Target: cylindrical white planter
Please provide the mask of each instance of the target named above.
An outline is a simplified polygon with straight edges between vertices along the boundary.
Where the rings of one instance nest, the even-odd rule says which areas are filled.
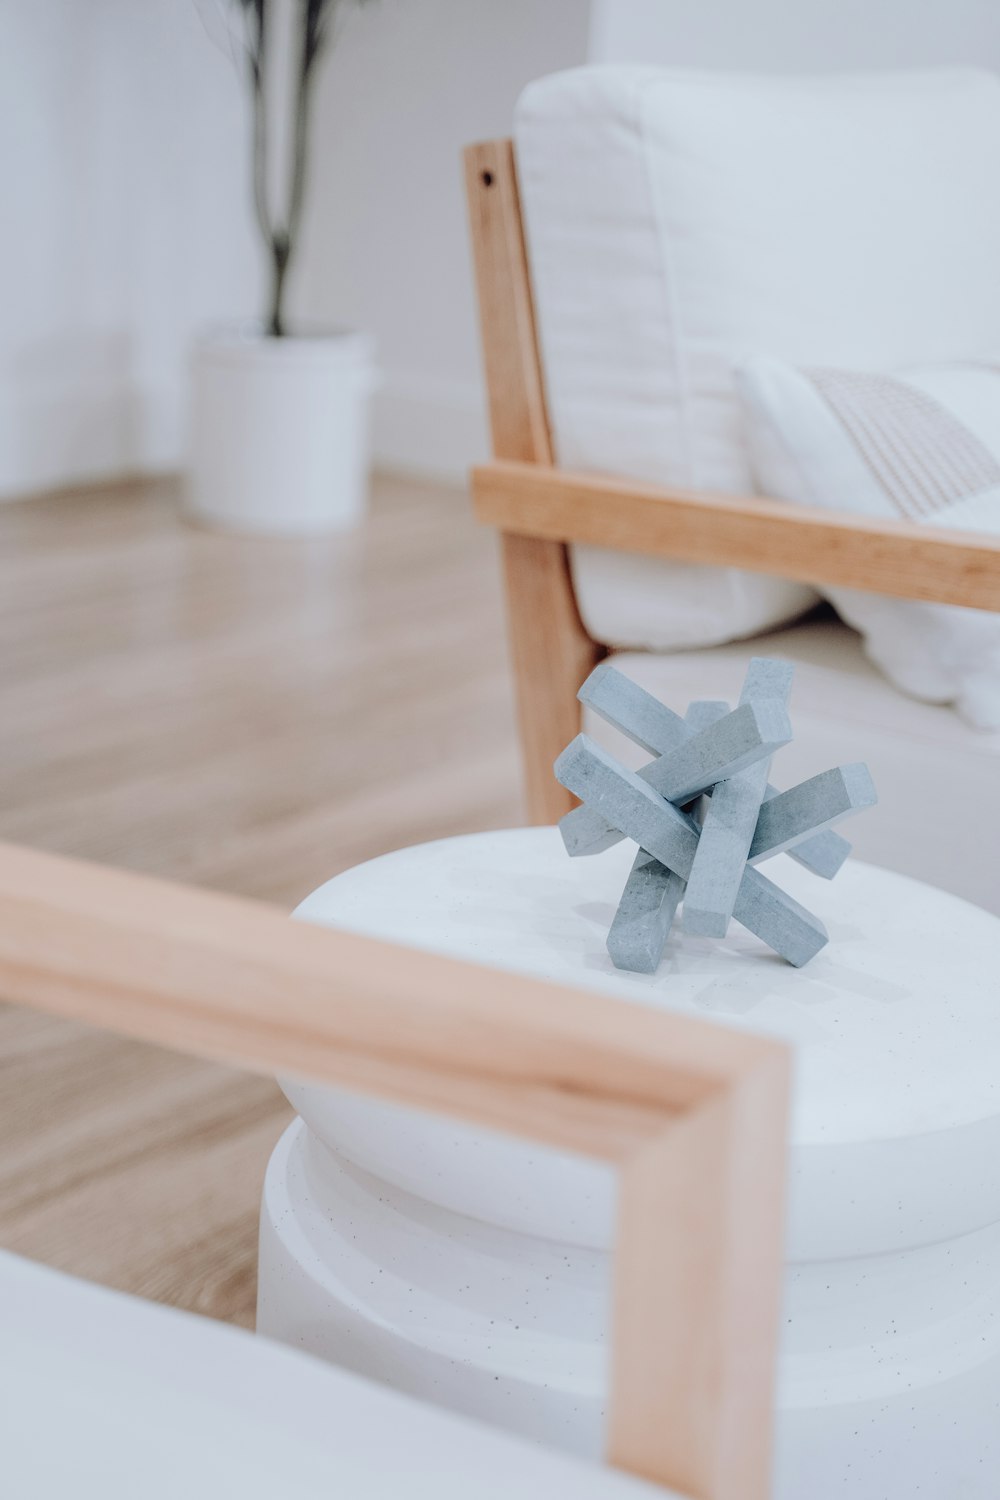
[[[364,514],[368,466],[369,400],[374,381],[373,344],[368,335],[347,331],[315,336],[272,338],[249,326],[214,332],[198,342],[193,355],[191,461],[187,504],[193,517],[217,527],[277,536],[299,536],[343,529],[355,524]]]
[[[1000,1084],[1000,1013],[993,974],[1000,947],[1000,921],[979,909],[902,877],[850,862],[829,887],[785,859],[773,871],[779,883],[823,912],[833,940],[805,971],[790,970],[735,926],[725,944],[678,936],[656,977],[613,972],[603,942],[633,854],[625,843],[596,859],[569,861],[553,828],[452,839],[384,857],[339,876],[302,903],[305,918],[603,990],[621,997],[783,1037],[796,1048],[786,1280],[778,1377],[776,1500],[912,1500],[915,1495],[995,1500],[1000,1484]],[[598,1455],[602,1445],[614,1192],[611,1170],[569,1155],[339,1091],[288,1081],[284,1089],[300,1114],[271,1157],[262,1207],[258,1330],[401,1389],[581,1454]]]

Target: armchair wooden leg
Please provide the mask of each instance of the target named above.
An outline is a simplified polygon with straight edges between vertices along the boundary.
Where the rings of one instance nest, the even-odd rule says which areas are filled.
[[[605,648],[588,636],[579,615],[572,587],[567,549],[563,544],[506,533],[502,537],[509,634],[515,681],[528,817],[533,824],[552,824],[575,805],[575,799],[555,781],[552,765],[560,751],[580,730],[580,706],[575,694],[590,671],[605,654]]]

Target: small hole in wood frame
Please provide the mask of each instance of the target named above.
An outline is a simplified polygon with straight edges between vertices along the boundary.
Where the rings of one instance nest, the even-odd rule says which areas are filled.
[[[488,188],[493,184],[494,176],[492,172],[488,170],[481,171],[481,181],[483,185]]]

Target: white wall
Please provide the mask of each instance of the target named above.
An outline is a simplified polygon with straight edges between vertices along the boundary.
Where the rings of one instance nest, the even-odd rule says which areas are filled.
[[[375,407],[375,456],[383,463],[458,476],[487,449],[460,158],[461,148],[471,141],[510,133],[513,105],[523,86],[536,76],[585,61],[590,0],[373,0],[367,7],[345,13],[334,54],[326,59],[317,111],[311,206],[305,253],[292,290],[295,307],[322,322],[364,326],[376,334],[383,383]]]
[[[184,363],[192,332],[206,320],[246,313],[258,281],[257,253],[250,227],[246,187],[246,131],[241,87],[230,58],[209,42],[193,0],[0,0],[4,44],[0,59],[0,178],[4,183],[0,271],[0,496],[83,479],[177,464],[183,441]]]
[[[378,0],[347,17],[321,85],[309,237],[295,287],[296,305],[323,320],[361,324],[377,335],[384,383],[376,404],[376,456],[384,463],[458,475],[486,449],[474,311],[458,161],[460,146],[471,139],[509,133],[514,102],[523,84],[548,71],[589,62],[651,61],[664,64],[764,69],[902,66],[976,60],[1000,67],[1000,4],[992,0],[606,0]]]
[[[261,314],[265,276],[250,207],[246,90],[231,57],[206,35],[206,19],[236,8],[227,0],[0,0],[5,45],[0,54],[0,151],[6,230],[0,242],[0,497],[105,475],[175,466],[184,459],[186,355],[197,329],[207,322]],[[377,334],[384,379],[376,410],[376,454],[382,461],[458,475],[486,445],[458,151],[468,139],[509,132],[513,102],[529,78],[585,60],[590,0],[372,0],[364,7],[342,0],[336,49],[324,61],[317,102],[311,190],[302,254],[291,279],[292,308],[308,321],[363,326]]]
[[[0,245],[0,497],[93,476],[176,465],[183,455],[186,352],[197,328],[210,321],[259,314],[265,278],[250,209],[245,93],[231,59],[206,36],[202,15],[211,0],[0,0],[0,171],[4,185],[4,229]],[[317,101],[311,189],[302,253],[290,286],[293,311],[312,321],[368,327],[377,337],[384,383],[376,401],[376,456],[383,463],[457,476],[487,447],[459,158],[463,143],[509,132],[515,97],[530,78],[587,60],[766,69],[896,66],[975,61],[1000,68],[1000,5],[991,0],[369,0],[363,8],[343,0],[336,49],[324,60]]]
[[[886,68],[963,63],[1000,67],[1000,7],[995,0],[592,0],[592,26],[588,58],[594,62],[649,62],[657,65],[785,71],[800,69]]]

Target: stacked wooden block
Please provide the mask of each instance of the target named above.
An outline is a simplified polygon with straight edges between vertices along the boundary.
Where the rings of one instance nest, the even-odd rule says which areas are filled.
[[[831,827],[834,823],[877,802],[868,767],[858,762],[821,773],[782,793],[768,781],[771,756],[794,737],[787,712],[793,668],[782,660],[752,659],[737,708],[715,701],[694,702],[683,719],[606,662],[599,664],[580,690],[579,699],[655,757],[638,774],[627,769],[589,738],[580,734],[555,761],[555,776],[583,803],[559,822],[566,849],[573,857],[599,853],[626,837],[640,846],[607,942],[615,966],[648,974],[656,970],[681,901],[685,930],[703,936],[724,936],[733,917],[794,966],[806,964],[829,940],[822,922],[756,870],[759,863],[785,850],[822,878],[833,879],[851,848]]]

